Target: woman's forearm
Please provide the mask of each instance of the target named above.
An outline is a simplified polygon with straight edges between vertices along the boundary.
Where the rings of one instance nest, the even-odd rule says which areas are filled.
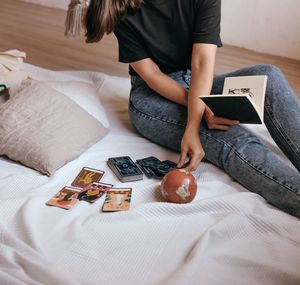
[[[200,69],[194,69],[192,72],[192,76],[190,88],[190,92],[188,98],[188,120],[187,125],[189,128],[198,129],[205,109],[205,105],[203,101],[199,97],[202,95],[209,95],[211,91],[213,79],[213,76],[210,69],[210,66],[206,65],[202,65]]]
[[[196,47],[193,52],[192,65],[192,74],[190,88],[190,92],[188,98],[188,117],[187,128],[198,132],[199,126],[203,116],[205,108],[205,104],[199,97],[203,95],[209,95],[211,92],[213,81],[215,61],[215,54],[214,50],[210,51],[210,49],[206,50],[207,46],[199,50],[196,49],[200,47]],[[203,57],[202,53],[207,54]]]
[[[163,73],[160,71],[156,71],[158,72],[152,73],[150,77],[145,78],[145,80],[148,86],[162,96],[172,101],[187,107],[188,101],[188,91],[183,87],[176,81]]]
[[[187,107],[188,99],[188,91],[183,87],[175,80],[171,78],[160,70],[156,63],[155,63],[149,58],[147,58],[142,60],[130,63],[131,66],[147,84],[151,89],[155,91],[162,96],[172,101]]]

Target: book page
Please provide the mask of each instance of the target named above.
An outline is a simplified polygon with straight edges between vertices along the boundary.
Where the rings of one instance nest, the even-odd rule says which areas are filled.
[[[248,95],[251,99],[255,106],[263,122],[264,106],[265,94],[267,82],[267,76],[242,76],[238,77],[226,77],[223,90],[223,95]]]

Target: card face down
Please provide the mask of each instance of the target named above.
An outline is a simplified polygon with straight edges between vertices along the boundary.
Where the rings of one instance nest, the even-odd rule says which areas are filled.
[[[160,163],[162,162],[157,158],[153,156],[152,156],[137,160],[136,162],[140,167],[144,173],[145,173],[148,178],[159,178],[155,172],[152,168],[153,167],[154,167]]]
[[[67,186],[62,189],[52,198],[47,202],[46,201],[46,205],[51,206],[59,207],[65,209],[69,210],[70,209],[76,204],[78,200],[77,198],[81,191],[81,189],[73,187],[69,187]]]
[[[104,175],[104,171],[86,167],[84,167],[80,172],[72,183],[71,185],[75,187],[83,188],[89,185],[94,182],[99,182],[103,175]]]
[[[168,160],[166,160],[152,166],[150,166],[151,168],[157,176],[161,178],[165,175],[172,170],[177,168],[177,164],[175,162]]]
[[[143,179],[143,174],[136,164],[134,162],[129,156],[123,156],[121,157],[117,157],[109,158],[108,161],[108,165],[116,175],[119,179],[121,182],[125,182],[141,180]]]
[[[90,203],[94,203],[95,202],[102,196],[108,192],[113,186],[112,184],[100,183],[95,182],[84,188],[84,189],[80,194],[79,192],[78,199],[81,200],[86,201]]]
[[[104,204],[103,203],[102,211],[105,212],[124,211],[129,210],[130,206],[131,198],[132,188],[113,188],[108,192],[107,192]]]

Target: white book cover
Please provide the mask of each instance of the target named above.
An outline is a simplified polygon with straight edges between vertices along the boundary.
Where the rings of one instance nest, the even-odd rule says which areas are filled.
[[[265,95],[267,83],[267,76],[263,75],[264,76],[249,76],[231,77],[227,77],[225,80],[223,90],[223,95],[247,95],[251,100],[262,122],[264,118],[264,105]]]

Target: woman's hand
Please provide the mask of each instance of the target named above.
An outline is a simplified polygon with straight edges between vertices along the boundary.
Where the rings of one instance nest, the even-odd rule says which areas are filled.
[[[190,129],[187,127],[183,136],[181,144],[181,153],[179,161],[177,167],[182,167],[186,165],[186,169],[189,171],[195,171],[202,159],[204,158],[205,154],[204,150],[201,144],[198,130],[194,129],[195,128]],[[229,129],[231,126],[240,124],[239,121],[227,119],[221,117],[215,116],[211,109],[206,105],[203,116],[207,124],[209,129],[213,129],[225,131]],[[189,157],[189,162],[185,163],[187,156]]]
[[[199,132],[197,131],[186,129],[181,143],[181,154],[179,162],[177,166],[179,168],[185,166],[185,162],[188,155],[189,156],[189,160],[186,167],[185,168],[189,171],[195,171],[201,161],[205,155],[205,153],[202,146],[200,141]]]
[[[214,114],[210,108],[206,105],[205,108],[204,112],[203,117],[207,123],[208,129],[213,130],[213,129],[226,131],[227,130],[232,126],[240,124],[240,122],[236,120],[232,120],[216,116]]]

